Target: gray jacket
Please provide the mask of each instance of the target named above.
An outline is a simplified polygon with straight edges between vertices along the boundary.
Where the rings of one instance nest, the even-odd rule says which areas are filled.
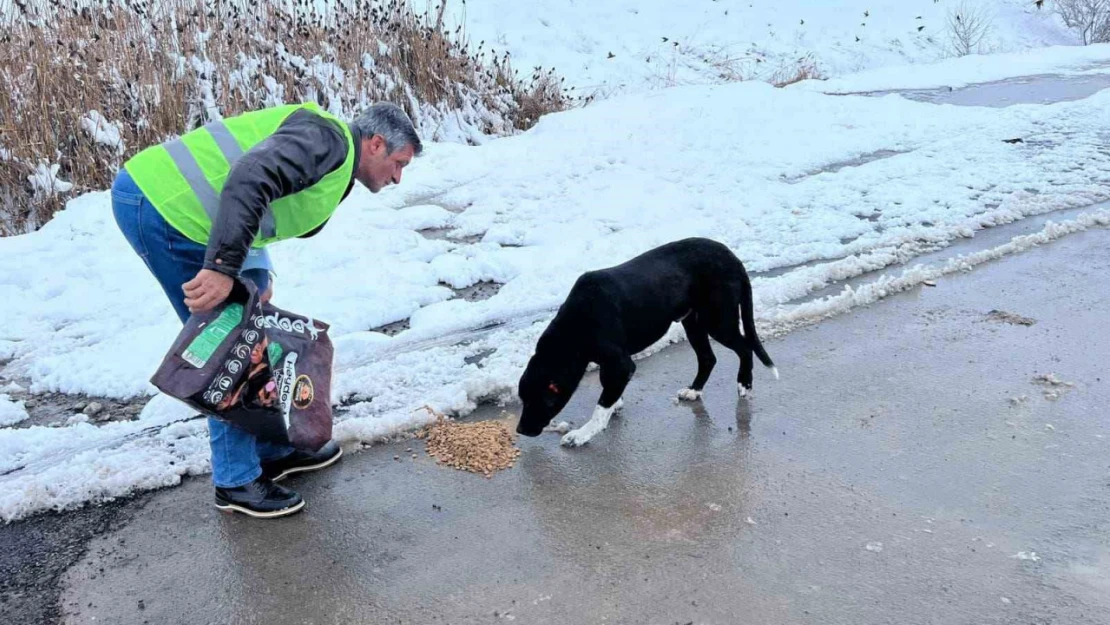
[[[333,122],[309,111],[301,110],[289,116],[273,134],[252,148],[234,163],[220,195],[219,211],[212,226],[203,268],[236,277],[242,268],[253,240],[258,232],[261,218],[269,203],[281,197],[298,192],[315,184],[342,165],[348,154],[347,140],[339,127]],[[361,137],[356,128],[349,125],[356,149],[354,171],[358,171]],[[312,237],[323,228],[326,223],[300,238]],[[355,179],[353,175],[342,198],[349,194]]]

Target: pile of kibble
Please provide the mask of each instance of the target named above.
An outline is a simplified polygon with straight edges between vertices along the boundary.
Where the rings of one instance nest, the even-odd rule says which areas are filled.
[[[436,421],[418,432],[416,436],[424,440],[428,454],[436,458],[438,462],[460,470],[482,474],[489,479],[495,472],[513,467],[521,451],[514,447],[514,435],[503,421],[485,421],[470,423],[460,423],[449,420],[438,414]]]

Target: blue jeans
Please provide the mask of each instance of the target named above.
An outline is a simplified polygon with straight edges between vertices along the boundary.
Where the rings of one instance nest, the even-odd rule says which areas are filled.
[[[203,267],[206,247],[188,239],[168,223],[146,198],[125,169],[121,169],[115,180],[111,191],[113,214],[122,233],[159,283],[183,325],[190,316],[181,285],[192,279]],[[293,451],[292,447],[279,446],[258,440],[253,435],[209,416],[208,421],[214,486],[231,489],[252,482],[261,475],[260,461],[282,458]],[[253,281],[261,293],[268,289],[270,264],[267,253],[252,248],[241,272],[242,277]]]

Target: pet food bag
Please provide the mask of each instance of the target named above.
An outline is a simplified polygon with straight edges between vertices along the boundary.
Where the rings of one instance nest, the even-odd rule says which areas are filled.
[[[151,381],[155,387],[204,414],[225,421],[266,441],[311,450],[318,449],[332,437],[332,411],[330,399],[333,352],[327,324],[259,302],[259,294],[252,283],[237,281],[228,300],[211,311],[192,315],[176,339]]]

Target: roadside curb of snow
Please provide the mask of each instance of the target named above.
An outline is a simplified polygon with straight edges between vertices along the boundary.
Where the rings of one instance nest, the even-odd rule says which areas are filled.
[[[970,254],[957,256],[937,265],[917,265],[905,270],[898,276],[885,275],[856,289],[847,284],[841,293],[796,305],[780,305],[756,321],[762,336],[779,338],[792,331],[882,300],[889,296],[906,291],[926,282],[959,272],[969,272],[977,266],[1050,243],[1066,236],[1098,227],[1103,228],[1110,227],[1110,210],[1101,209],[1081,214],[1074,219],[1056,223],[1049,220],[1040,232],[1015,237],[1005,244]]]

